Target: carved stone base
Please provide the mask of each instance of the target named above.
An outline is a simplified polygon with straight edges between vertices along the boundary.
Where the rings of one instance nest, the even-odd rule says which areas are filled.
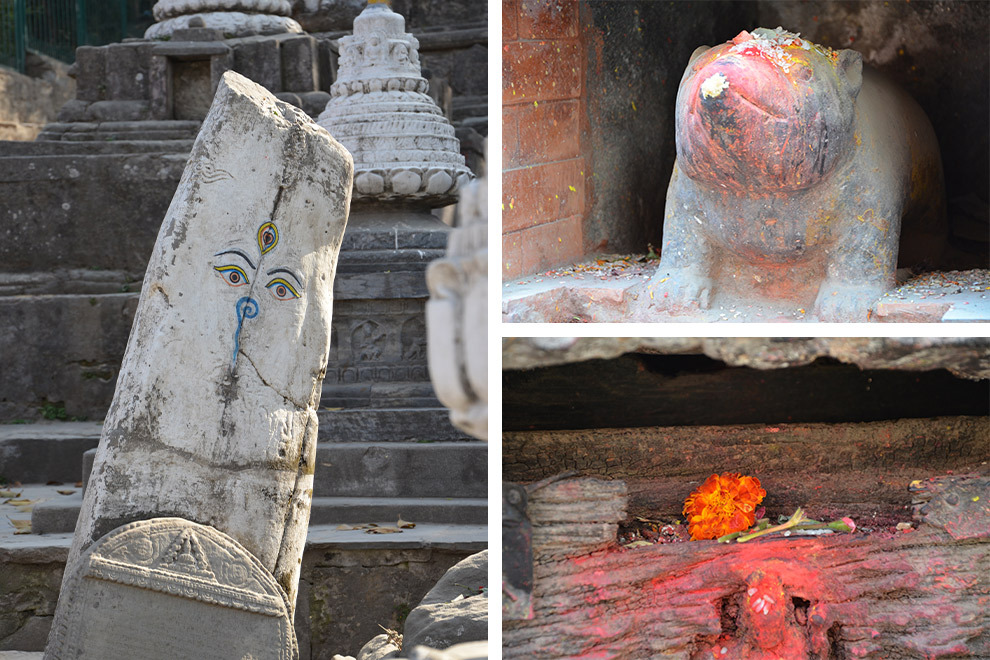
[[[262,14],[248,14],[240,12],[207,12],[178,16],[154,24],[145,31],[145,39],[159,39],[171,36],[175,31],[196,27],[205,27],[218,30],[228,37],[242,37],[256,35],[267,35],[287,33],[302,33],[302,27],[291,17]]]

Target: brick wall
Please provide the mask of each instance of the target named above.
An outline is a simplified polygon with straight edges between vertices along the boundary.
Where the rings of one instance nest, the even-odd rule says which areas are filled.
[[[579,6],[575,0],[503,0],[503,117],[502,274],[505,279],[532,273],[580,258],[583,253],[583,222],[586,209],[586,180],[589,174],[582,152],[581,128],[585,115],[584,86],[584,47],[578,21]]]

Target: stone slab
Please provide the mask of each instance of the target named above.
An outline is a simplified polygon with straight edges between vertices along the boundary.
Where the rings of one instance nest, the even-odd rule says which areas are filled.
[[[0,475],[11,482],[18,481],[22,483],[57,481],[72,483],[79,480],[79,472],[83,453],[97,446],[102,426],[99,422],[55,422],[32,424],[10,424],[0,425]]]
[[[487,523],[487,498],[409,498],[353,497],[326,498],[316,497],[311,512],[311,525],[349,523],[363,523],[376,520],[397,520],[401,517],[405,521],[421,524],[483,525]]]
[[[370,521],[402,519],[412,523],[467,524],[479,525],[487,523],[487,498],[393,498],[371,497],[318,497],[313,500],[310,516],[310,525],[329,525],[366,523]],[[32,534],[49,534],[70,533],[74,530],[82,502],[82,490],[77,490],[74,494],[40,501],[31,508],[30,517]]]
[[[388,497],[487,497],[487,444],[475,441],[470,442],[420,443],[342,443],[322,444],[317,447],[316,471],[314,475],[314,497],[332,496],[349,497],[371,496]]]
[[[178,657],[250,657],[288,660],[298,656],[287,596],[264,565],[235,540],[211,527],[178,518],[157,518],[126,524],[105,535],[80,557],[79,569],[66,579],[58,612],[60,617],[45,652],[53,658],[92,658],[124,660],[137,657],[166,660]]]
[[[31,529],[33,534],[70,533],[74,531],[80,509],[82,505],[82,489],[78,489],[73,493],[66,496],[51,499],[47,501],[40,502],[34,506],[31,512]]]
[[[45,272],[55,264],[62,268],[95,268],[143,272],[160,225],[185,164],[186,154],[143,152],[129,146],[121,153],[89,153],[91,146],[73,154],[63,146],[57,154],[0,157],[0,221],[9,231],[0,247],[0,261],[5,272]],[[80,218],[98,219],[98,232],[90,222],[80,222]],[[58,240],[38,240],[43,237],[58,236]]]
[[[655,271],[658,262],[640,262],[639,254],[631,257],[611,257],[583,262],[506,282],[502,288],[502,320],[506,322],[816,322],[809,310],[743,300],[733,305],[720,305],[708,310],[697,310],[674,316],[650,311],[646,307],[652,293],[646,283]],[[902,277],[901,284],[895,289],[886,293],[872,305],[872,312],[863,322],[942,322],[957,321],[980,322],[990,321],[990,270],[932,272],[909,280]]]

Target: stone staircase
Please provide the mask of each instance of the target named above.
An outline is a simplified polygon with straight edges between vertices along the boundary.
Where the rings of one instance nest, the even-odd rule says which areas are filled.
[[[446,411],[433,400],[434,406],[378,409],[321,409],[314,496],[295,622],[303,659],[356,653],[361,644],[416,602],[447,568],[466,556],[487,547],[487,443],[468,438],[450,426]],[[19,493],[34,506],[19,506],[0,496],[0,651],[41,651],[46,641],[63,568],[85,490],[75,485],[88,479],[102,427],[101,422],[45,422],[0,425],[0,475],[8,483],[0,488]],[[368,534],[365,524],[394,527],[400,518],[416,525],[399,533]],[[15,530],[17,517],[25,521],[30,517],[31,533]],[[347,592],[348,598],[327,598],[326,593]],[[355,621],[356,601],[360,601],[361,620]],[[377,585],[373,593],[367,590],[368,579]]]
[[[487,521],[487,444],[464,436],[450,425],[443,407],[378,410],[319,410],[320,426],[311,526],[371,523],[395,523],[400,517],[407,522],[464,525],[485,525]],[[0,426],[0,477],[26,484],[87,482],[102,426],[99,422],[66,422],[38,424]],[[74,528],[81,503],[83,488],[75,493],[41,502],[32,508],[32,532],[38,534],[70,533]]]

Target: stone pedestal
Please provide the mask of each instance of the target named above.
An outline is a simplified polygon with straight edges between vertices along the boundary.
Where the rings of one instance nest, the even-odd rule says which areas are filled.
[[[149,27],[145,34],[148,39],[169,37],[177,31],[193,27],[205,27],[217,30],[229,37],[303,32],[300,26],[290,15],[293,6],[290,0],[158,0],[153,9],[153,15],[158,22]]]

